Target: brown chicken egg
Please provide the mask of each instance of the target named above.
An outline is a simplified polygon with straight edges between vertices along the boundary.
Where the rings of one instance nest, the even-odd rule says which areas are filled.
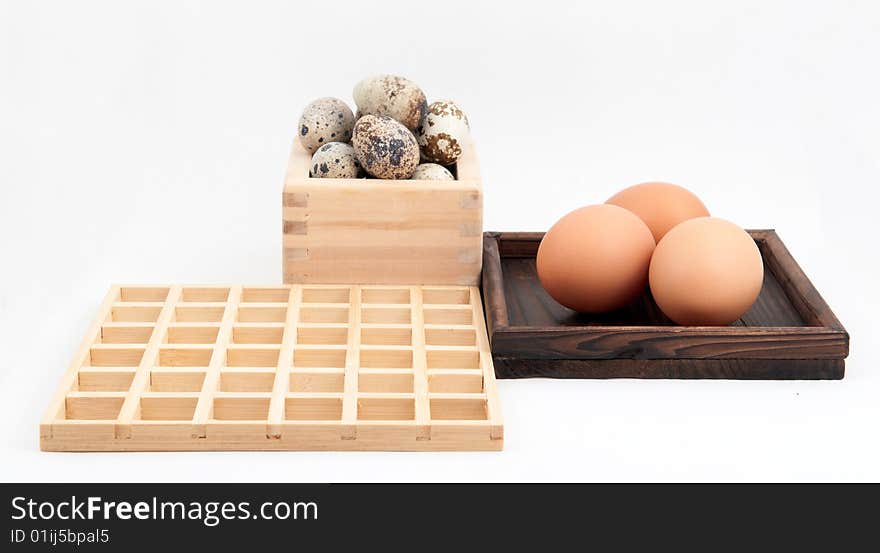
[[[763,262],[760,252],[751,236],[737,225],[719,218],[703,217],[686,221],[671,229],[656,246],[650,265],[649,278],[651,291],[658,306],[671,319],[681,325],[726,325],[735,321],[749,310],[761,291],[763,279]]]
[[[662,182],[647,182],[629,187],[612,196],[606,203],[620,206],[631,211],[640,217],[650,229],[657,243],[670,229],[682,222],[692,218],[709,216],[709,212],[699,198],[683,187],[673,184]]]
[[[576,311],[594,313],[611,311],[630,303],[645,291],[650,260],[655,245],[651,232],[644,222],[631,212],[618,206],[603,204],[580,208],[564,216],[546,233],[540,244],[536,261],[538,276],[542,285],[557,302]]]

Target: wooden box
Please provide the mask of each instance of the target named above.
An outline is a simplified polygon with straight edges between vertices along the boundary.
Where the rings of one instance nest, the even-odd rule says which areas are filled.
[[[849,346],[849,336],[773,230],[749,230],[764,258],[765,274],[762,292],[750,311],[729,327],[678,327],[663,315],[648,293],[621,311],[597,316],[576,313],[555,302],[540,285],[535,268],[535,256],[543,233],[485,233],[484,246],[483,294],[496,375],[500,378],[542,377],[569,378],[712,378],[735,379],[841,379],[844,375],[844,362]]]
[[[360,286],[297,285],[227,286],[118,286],[111,288],[39,425],[41,449],[53,451],[220,450],[501,450],[503,443],[503,426],[478,288],[460,286]]]
[[[309,177],[310,154],[294,140],[283,191],[283,278],[285,283],[435,284],[479,285],[482,249],[482,193],[476,154],[470,144],[453,170],[456,181],[356,179],[323,179]]]

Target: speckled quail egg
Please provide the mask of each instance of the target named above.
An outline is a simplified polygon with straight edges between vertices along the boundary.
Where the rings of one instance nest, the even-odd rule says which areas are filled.
[[[310,176],[317,178],[356,178],[360,176],[361,166],[355,155],[353,147],[347,144],[339,142],[330,142],[320,147],[313,155]]]
[[[415,180],[455,180],[455,179],[451,172],[443,166],[433,163],[423,163],[418,166],[411,178]]]
[[[461,155],[469,136],[469,125],[466,115],[455,102],[447,100],[442,100],[431,103],[428,107],[426,115],[418,129],[417,136],[423,157],[428,161],[445,165],[450,165],[456,162]]]
[[[426,97],[423,91],[412,81],[403,77],[392,75],[378,75],[361,80],[354,88],[353,95],[358,111],[358,117],[365,115],[386,115],[405,125],[410,130],[415,132],[425,114],[427,107]]]
[[[365,115],[358,120],[354,128],[352,144],[357,158],[363,168],[373,176],[384,179],[407,179],[412,176],[420,161],[419,148],[414,135],[402,124],[387,116]]]
[[[354,114],[345,102],[336,98],[326,97],[315,100],[304,109],[299,122],[299,137],[302,144],[309,152],[313,153],[324,144],[331,142],[346,142],[350,141],[355,120]]]

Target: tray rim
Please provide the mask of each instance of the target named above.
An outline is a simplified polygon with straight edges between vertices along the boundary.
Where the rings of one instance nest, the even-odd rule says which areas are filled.
[[[849,337],[848,333],[790,253],[774,229],[757,229],[746,231],[772,253],[771,258],[765,260],[793,303],[803,318],[811,319],[816,323],[808,326],[744,327],[621,325],[591,325],[558,327],[510,325],[504,294],[504,277],[501,264],[503,242],[523,242],[531,244],[543,238],[544,232],[504,232],[490,231],[484,233],[484,262],[482,289],[489,336],[494,357],[510,359],[575,360],[593,361],[630,359],[626,357],[601,355],[573,357],[562,352],[545,351],[528,355],[521,351],[510,351],[509,346],[523,342],[523,338],[539,336],[553,338],[575,335],[596,338],[611,333],[621,335],[649,335],[654,338],[665,336],[687,339],[692,338],[721,337],[737,339],[809,338],[834,340],[836,344],[825,354],[812,354],[807,357],[777,354],[773,356],[740,354],[699,356],[675,356],[683,360],[718,359],[753,359],[757,358],[794,360],[803,359],[845,359],[849,351]],[[504,255],[504,257],[531,257],[531,255]],[[803,310],[808,310],[812,317],[804,317]],[[668,355],[655,359],[671,359]],[[780,278],[780,272],[785,274],[786,278]],[[644,361],[652,357],[639,357]],[[796,293],[798,298],[792,298],[792,293]]]

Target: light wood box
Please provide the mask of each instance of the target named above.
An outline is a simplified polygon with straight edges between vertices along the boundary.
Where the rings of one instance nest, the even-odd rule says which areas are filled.
[[[456,181],[356,179],[322,179],[309,177],[310,154],[295,140],[290,155],[283,193],[283,279],[285,283],[312,284],[392,284],[479,285],[482,260],[482,190],[477,159],[473,146],[469,145],[453,170],[457,177]]]

